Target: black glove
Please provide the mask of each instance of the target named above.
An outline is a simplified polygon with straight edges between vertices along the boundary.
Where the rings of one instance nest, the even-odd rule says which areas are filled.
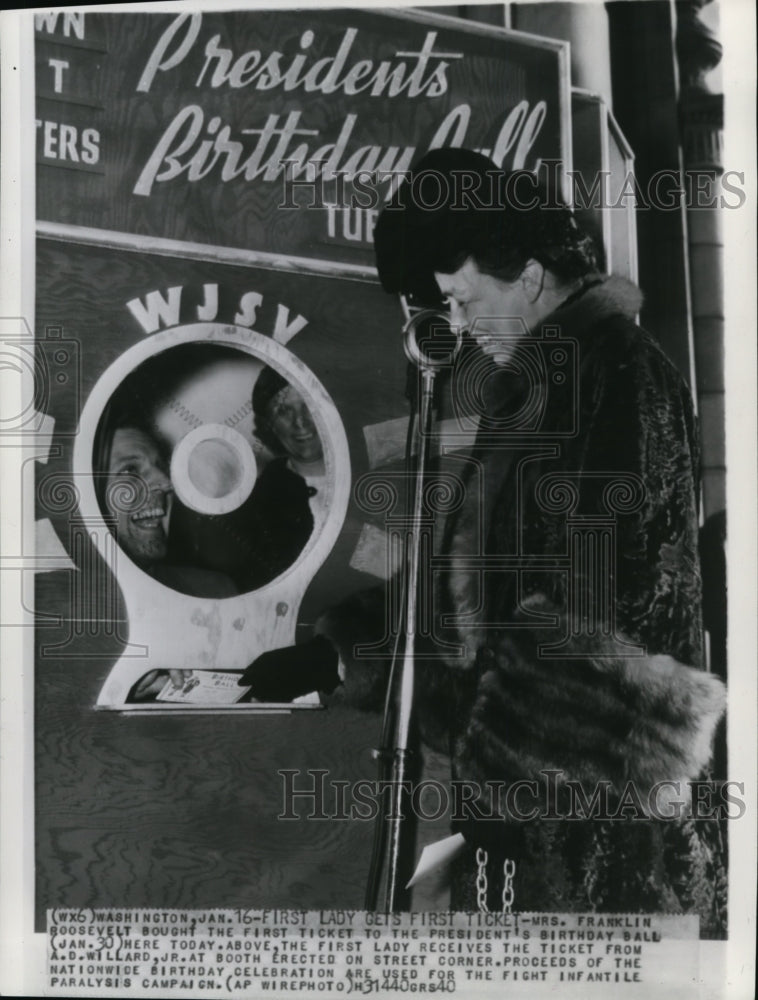
[[[246,669],[238,682],[238,686],[251,686],[249,696],[265,702],[288,702],[301,695],[317,690],[331,693],[340,682],[338,671],[338,654],[329,640],[322,636],[317,636],[309,641],[298,645],[272,650],[262,654]]]

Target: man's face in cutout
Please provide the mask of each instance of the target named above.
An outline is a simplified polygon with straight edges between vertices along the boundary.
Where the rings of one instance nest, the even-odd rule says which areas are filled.
[[[138,428],[124,427],[116,430],[113,437],[108,470],[108,480],[106,492],[106,505],[109,513],[116,518],[118,541],[135,563],[144,567],[165,559],[167,552],[167,533],[173,493],[165,462],[155,442]]]

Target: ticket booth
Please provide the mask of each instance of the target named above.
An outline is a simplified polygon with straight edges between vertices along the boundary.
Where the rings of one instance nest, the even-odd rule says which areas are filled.
[[[222,681],[226,671],[241,670],[261,653],[308,637],[320,610],[356,590],[384,582],[389,574],[384,512],[360,483],[401,463],[408,416],[401,308],[378,284],[372,253],[372,225],[397,179],[420,154],[440,146],[475,147],[504,167],[537,171],[544,161],[560,161],[561,184],[571,193],[571,171],[627,174],[632,156],[607,107],[591,94],[572,92],[565,43],[427,13],[323,10],[315,20],[301,12],[60,13],[37,16],[37,362],[46,447],[36,461],[37,902],[40,915],[50,906],[360,908],[369,850],[369,824],[343,821],[327,796],[312,822],[282,822],[283,771],[297,772],[307,793],[319,768],[332,784],[371,776],[379,719],[348,710],[324,712],[315,693],[292,705],[239,704]],[[274,434],[261,387],[269,380],[299,409],[304,494],[299,506],[270,484],[295,453]],[[633,213],[586,209],[609,268],[634,279],[636,255]],[[199,671],[222,679],[175,697],[170,671]],[[150,458],[150,475],[113,462],[123,444]],[[155,677],[161,681],[146,700],[137,695]],[[153,492],[140,497],[140,484],[154,476]]]

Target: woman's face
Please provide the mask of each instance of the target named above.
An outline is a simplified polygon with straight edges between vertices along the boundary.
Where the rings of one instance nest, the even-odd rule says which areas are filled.
[[[289,456],[297,461],[308,463],[319,461],[323,456],[321,441],[306,403],[294,387],[288,386],[275,395],[268,406],[267,417],[269,426]]]
[[[528,331],[532,310],[532,305],[522,280],[507,282],[481,272],[473,260],[469,258],[456,273],[448,274],[435,272],[435,279],[450,308],[452,325],[467,330],[483,351],[498,365],[506,365],[513,354],[517,341]]]

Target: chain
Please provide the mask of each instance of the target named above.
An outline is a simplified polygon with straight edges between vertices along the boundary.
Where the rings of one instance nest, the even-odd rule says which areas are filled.
[[[488,912],[487,899],[487,895],[488,883],[486,869],[488,858],[488,854],[483,848],[479,847],[476,852],[477,874],[476,882],[477,894],[477,904],[480,912]]]
[[[511,859],[506,859],[503,866],[504,876],[504,882],[502,894],[502,902],[503,906],[502,911],[505,914],[510,914],[515,895],[512,881],[516,872],[516,863]]]
[[[480,912],[489,912],[487,902],[488,881],[487,876],[488,852],[479,846],[476,852],[477,876],[476,875],[477,904]],[[516,863],[511,859],[505,859],[503,868],[504,880],[502,895],[502,912],[510,915],[515,897],[513,882],[516,872]]]

